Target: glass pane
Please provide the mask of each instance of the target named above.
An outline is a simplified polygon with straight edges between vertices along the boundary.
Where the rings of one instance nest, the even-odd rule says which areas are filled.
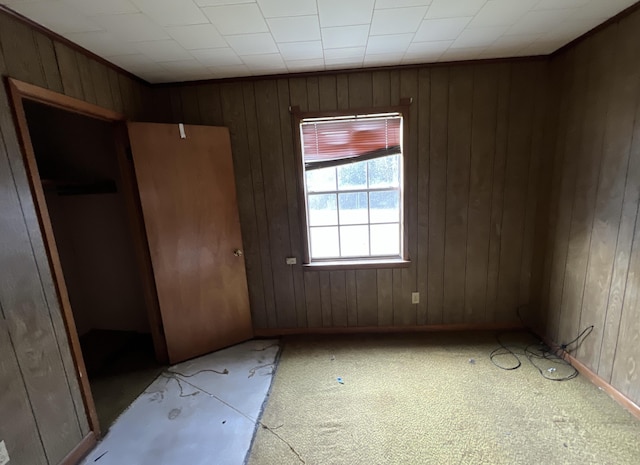
[[[315,228],[311,227],[310,230],[311,259],[328,258],[339,258],[338,227],[327,227]]]
[[[339,212],[340,224],[368,224],[368,215],[367,192],[358,192],[356,193],[351,193],[339,194]]]
[[[337,205],[336,194],[313,194],[308,196],[309,226],[338,225]]]
[[[369,188],[399,187],[399,167],[400,155],[393,155],[368,161],[369,179]]]
[[[370,223],[399,222],[400,218],[399,197],[399,191],[382,191],[380,192],[370,192],[369,196],[370,204]]]
[[[306,181],[307,191],[309,192],[336,191],[336,170],[334,166],[329,168],[325,168],[306,171]]]
[[[366,172],[367,162],[358,162],[356,163],[351,163],[337,167],[338,175],[338,190],[349,190],[367,188],[367,176]]]
[[[342,257],[369,256],[369,247],[368,226],[346,226],[340,227],[341,255]]]
[[[378,255],[393,256],[400,255],[400,237],[399,224],[386,224],[382,225],[371,225],[371,255]]]

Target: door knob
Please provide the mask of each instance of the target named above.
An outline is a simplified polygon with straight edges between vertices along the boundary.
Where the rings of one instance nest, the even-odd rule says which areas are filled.
[[[242,250],[238,249],[235,249],[233,253],[236,257],[242,257],[243,255],[243,254]]]

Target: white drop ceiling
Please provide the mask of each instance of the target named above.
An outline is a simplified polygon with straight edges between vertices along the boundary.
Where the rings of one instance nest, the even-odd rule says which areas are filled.
[[[549,54],[630,6],[638,0],[0,0],[2,4],[140,77],[153,83],[396,65]]]

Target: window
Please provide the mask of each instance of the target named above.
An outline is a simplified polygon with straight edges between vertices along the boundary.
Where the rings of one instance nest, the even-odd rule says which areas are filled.
[[[403,158],[402,149],[403,117],[400,112],[324,117],[304,117],[299,120],[300,141],[302,156],[308,263],[365,260],[400,260],[404,258],[403,197]]]

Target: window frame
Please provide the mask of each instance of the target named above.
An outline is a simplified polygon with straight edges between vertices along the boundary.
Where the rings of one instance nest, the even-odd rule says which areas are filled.
[[[402,268],[410,266],[410,261],[408,245],[409,241],[409,230],[407,223],[407,214],[409,210],[408,199],[408,153],[410,149],[409,144],[409,108],[412,99],[401,99],[399,106],[375,107],[328,111],[313,111],[303,112],[297,107],[289,107],[292,115],[294,144],[299,210],[298,214],[301,227],[302,251],[302,266],[308,269],[321,270],[334,270],[379,268]],[[336,259],[317,259],[312,261],[310,255],[310,243],[306,194],[305,171],[301,142],[300,125],[303,119],[314,118],[326,118],[386,113],[398,113],[402,118],[402,149],[401,153],[402,171],[402,179],[399,189],[402,193],[401,207],[403,214],[400,225],[402,229],[402,249],[399,258],[378,257],[348,257]]]

